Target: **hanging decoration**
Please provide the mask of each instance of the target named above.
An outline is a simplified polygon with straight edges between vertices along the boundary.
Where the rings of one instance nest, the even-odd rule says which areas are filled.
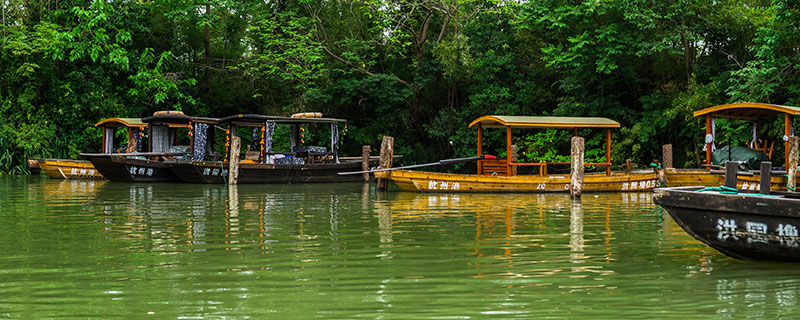
[[[230,125],[227,125],[226,134],[225,153],[225,159],[229,159],[230,157],[229,151],[230,147],[230,134],[231,130],[230,129]]]

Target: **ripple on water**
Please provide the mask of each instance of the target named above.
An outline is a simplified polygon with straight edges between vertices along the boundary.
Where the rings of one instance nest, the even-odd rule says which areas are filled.
[[[797,313],[799,278],[793,265],[745,262],[728,258],[693,240],[652,203],[649,193],[587,194],[577,202],[564,195],[379,193],[361,184],[315,185],[239,185],[139,184],[10,177],[0,178],[0,294],[0,315],[15,318],[142,318],[147,317],[193,319],[218,318],[430,318],[453,319],[480,318],[763,318],[790,317]]]

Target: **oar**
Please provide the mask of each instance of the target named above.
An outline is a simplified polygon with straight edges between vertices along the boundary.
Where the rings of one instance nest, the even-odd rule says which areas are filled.
[[[482,155],[482,156],[459,158],[441,160],[436,162],[397,167],[381,169],[363,171],[345,172],[338,172],[339,175],[348,175],[368,173],[389,171],[407,169],[426,167],[431,166],[451,164],[478,160],[489,159],[496,159],[496,156],[488,155]]]

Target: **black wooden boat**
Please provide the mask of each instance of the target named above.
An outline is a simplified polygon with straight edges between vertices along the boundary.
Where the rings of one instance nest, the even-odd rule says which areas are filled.
[[[148,132],[147,152],[138,152],[103,154],[82,153],[81,157],[90,161],[101,174],[106,178],[113,181],[146,182],[179,181],[168,166],[166,162],[192,158],[196,152],[204,155],[206,149],[211,147],[204,144],[198,147],[195,137],[213,134],[213,130],[207,133],[209,127],[217,123],[217,119],[196,117],[189,117],[178,111],[160,111],[149,117],[145,118],[141,121],[147,124]],[[179,143],[188,141],[188,145],[179,145]],[[181,131],[188,137],[180,136]]]
[[[689,234],[696,239],[729,256],[744,260],[800,261],[800,239],[798,232],[800,225],[800,193],[772,192],[768,195],[751,193],[735,189],[692,187],[656,188],[653,201],[667,210],[671,217]]]
[[[353,182],[364,181],[360,175],[338,175],[339,172],[362,170],[361,158],[340,158],[338,154],[339,138],[339,125],[344,125],[346,120],[321,117],[317,112],[286,117],[270,116],[251,114],[239,114],[220,119],[220,124],[227,127],[226,150],[232,137],[237,136],[237,131],[246,135],[251,134],[238,167],[238,183],[310,183]],[[223,161],[212,161],[197,159],[189,161],[175,161],[167,163],[174,174],[182,181],[196,183],[226,183],[229,164],[230,152],[241,152],[227,150]],[[306,146],[303,140],[306,127],[313,127],[326,134],[330,134],[330,147]],[[288,133],[288,137],[283,137],[283,147],[289,150],[277,151],[273,146],[273,134],[277,131]],[[378,165],[379,157],[371,157],[369,165],[373,167]]]

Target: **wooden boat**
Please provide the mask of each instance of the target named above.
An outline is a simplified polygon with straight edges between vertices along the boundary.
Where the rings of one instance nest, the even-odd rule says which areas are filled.
[[[664,208],[670,215],[689,235],[726,255],[740,259],[800,262],[800,237],[797,232],[800,224],[800,193],[773,192],[769,195],[750,193],[744,190],[714,188],[712,192],[703,187],[673,187],[656,189],[652,200]]]
[[[101,154],[82,153],[81,157],[87,159],[108,179],[114,181],[147,182],[179,181],[169,168],[166,162],[191,157],[196,153],[205,154],[206,147],[210,148],[210,145],[196,148],[195,137],[214,133],[207,130],[210,126],[217,123],[218,119],[197,117],[189,117],[178,111],[160,111],[149,117],[141,119],[143,123],[147,124],[148,136],[147,152],[133,152],[114,154],[105,153]],[[189,141],[189,145],[178,145],[182,137]]]
[[[286,117],[269,116],[252,114],[239,114],[220,119],[220,124],[227,126],[226,149],[232,138],[237,135],[237,131],[243,132],[247,128],[251,129],[252,139],[239,163],[238,183],[305,183],[328,182],[354,182],[363,181],[361,175],[341,176],[337,172],[361,170],[362,166],[362,158],[341,158],[338,153],[339,143],[339,125],[347,123],[344,119],[324,118],[317,112]],[[188,161],[175,161],[169,163],[170,169],[182,181],[196,183],[226,183],[231,150],[226,150],[224,162],[195,159]],[[304,129],[312,125],[330,127],[330,147],[304,146]],[[279,151],[273,149],[273,134],[279,125],[288,130],[289,150]],[[370,167],[378,165],[379,157],[370,157]]]
[[[47,159],[29,159],[29,165],[32,169],[36,166],[48,176],[52,178],[75,179],[104,179],[103,175],[94,166],[91,162],[84,160],[56,159],[45,158]],[[109,118],[101,120],[94,126],[101,127],[103,134],[103,145],[102,154],[109,154],[123,150],[115,150],[116,141],[115,136],[116,131],[120,129],[127,129],[128,133],[128,140],[125,152],[134,151],[141,148],[141,130],[147,125],[138,118]],[[34,164],[30,160],[36,163]]]
[[[724,180],[724,172],[720,170],[715,170],[712,161],[712,151],[715,147],[714,143],[715,137],[715,119],[739,120],[752,122],[754,126],[754,136],[749,147],[755,150],[762,151],[770,157],[774,155],[773,153],[775,142],[762,140],[761,131],[762,127],[761,123],[765,117],[778,115],[784,117],[784,133],[786,138],[793,135],[791,127],[792,116],[800,114],[800,108],[796,107],[750,102],[743,102],[714,106],[693,112],[695,117],[704,117],[706,121],[706,141],[705,148],[706,158],[704,163],[705,169],[684,169],[666,168],[665,172],[667,185],[671,187],[686,186],[720,186]],[[788,167],[788,141],[786,141],[784,159],[786,159],[784,167],[773,168],[770,174],[770,189],[776,191],[787,191],[786,165]],[[759,188],[760,180],[760,175],[757,170],[739,172],[737,188],[747,190],[755,190]]]
[[[657,173],[653,170],[647,170],[627,172],[611,172],[610,141],[611,129],[621,126],[618,122],[605,118],[557,117],[530,117],[487,115],[470,122],[469,127],[477,129],[477,155],[482,156],[483,128],[494,128],[505,129],[507,154],[513,157],[509,159],[478,159],[476,174],[458,174],[401,170],[395,170],[375,173],[375,177],[391,179],[401,190],[428,192],[569,192],[570,174],[548,174],[547,170],[550,165],[568,165],[570,162],[549,162],[527,163],[514,161],[511,139],[511,129],[571,129],[577,136],[577,129],[586,128],[597,128],[606,129],[606,140],[605,161],[600,163],[584,163],[585,166],[606,166],[605,172],[584,174],[583,191],[588,192],[611,191],[642,191],[651,190],[659,185]],[[523,166],[536,166],[539,170],[539,175],[519,175],[517,169]]]

